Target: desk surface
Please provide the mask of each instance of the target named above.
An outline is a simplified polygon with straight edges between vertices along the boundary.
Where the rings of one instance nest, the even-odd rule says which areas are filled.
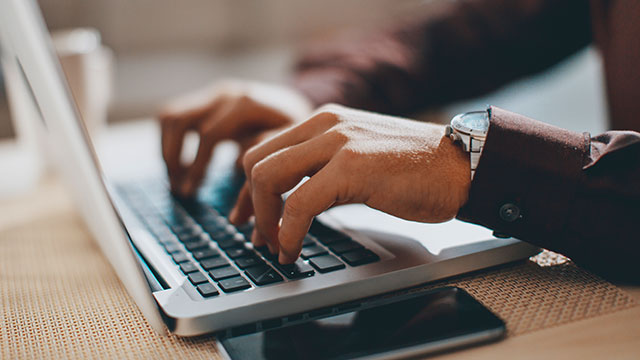
[[[449,359],[496,359],[560,357],[588,359],[613,358],[637,358],[640,353],[640,306],[637,305],[623,310],[562,325],[507,338],[501,342],[442,355],[436,358]],[[29,357],[40,357],[48,345],[60,352],[68,344],[106,343],[117,344],[123,349],[102,349],[105,354],[147,357],[152,354],[142,348],[155,341],[171,351],[160,355],[167,357],[187,354],[191,357],[215,357],[215,348],[209,339],[184,340],[173,337],[153,340],[154,336],[134,309],[119,315],[121,323],[114,325],[116,331],[112,333],[93,323],[56,324],[55,330],[40,334],[32,334],[28,331],[13,333],[0,330],[0,357],[14,358],[18,355]],[[17,240],[1,235],[11,233],[12,229],[26,227],[43,219],[55,220],[62,212],[72,213],[67,195],[54,180],[47,179],[33,192],[0,202],[0,243]],[[23,330],[42,326],[44,322],[56,320],[42,315],[24,318]],[[75,327],[96,327],[78,334],[79,338],[69,341],[63,331]],[[12,294],[1,295],[2,303],[7,304],[25,293]],[[7,315],[7,309],[3,309],[3,328],[11,327],[9,321],[16,321]],[[640,286],[623,288],[640,300]],[[98,259],[101,255],[95,246],[88,246]],[[67,352],[67,357],[77,357],[87,353]],[[84,232],[83,226],[78,220],[70,223]],[[9,271],[0,264],[0,278]],[[110,286],[123,291],[117,281],[108,280],[114,282]],[[64,309],[70,304],[53,304]],[[59,314],[61,309],[52,309],[51,314]],[[105,266],[103,272],[111,272],[109,267]],[[130,316],[139,317],[133,320]],[[115,278],[112,273],[109,278]]]

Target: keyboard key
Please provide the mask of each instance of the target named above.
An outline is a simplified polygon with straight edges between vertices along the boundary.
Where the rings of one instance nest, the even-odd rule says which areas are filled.
[[[316,241],[314,240],[312,236],[308,235],[306,235],[303,240],[302,245],[304,247],[315,245],[317,245]]]
[[[267,265],[262,265],[248,268],[244,271],[247,275],[255,284],[260,286],[278,282],[283,281],[282,276],[277,273],[277,272]]]
[[[297,259],[295,263],[291,264],[283,265],[277,262],[275,262],[276,267],[287,277],[290,279],[295,279],[313,276],[315,272],[311,266],[307,264],[301,259]]]
[[[179,264],[181,271],[186,274],[193,272],[198,271],[198,269],[194,262],[188,261]]]
[[[225,238],[216,240],[217,243],[220,248],[225,249],[235,247],[239,247],[244,246],[244,242],[245,242],[244,238],[241,234],[237,233],[235,234],[230,234],[226,237]]]
[[[221,257],[217,257],[215,258],[207,259],[200,261],[200,265],[207,270],[209,270],[229,265],[229,264],[227,260]]]
[[[220,256],[220,253],[214,249],[209,248],[207,249],[198,250],[191,253],[193,255],[195,259],[200,260],[216,257]]]
[[[159,242],[165,246],[171,244],[175,243],[179,240],[178,239],[174,234],[168,234],[164,233],[160,234],[154,230],[152,230],[157,237],[158,241]]]
[[[245,269],[249,267],[255,266],[258,265],[263,265],[264,261],[258,257],[254,255],[243,257],[242,257],[235,260],[235,262],[240,268]]]
[[[323,256],[318,256],[310,259],[309,262],[315,269],[322,273],[325,273],[345,268],[345,264],[332,255],[321,255]]]
[[[193,242],[188,242],[184,244],[185,248],[189,251],[192,252],[198,250],[206,249],[210,247],[210,242],[205,240],[199,240],[201,241]]]
[[[199,227],[191,226],[173,226],[172,228],[174,232],[179,238],[183,238],[197,236],[201,234],[202,232]]]
[[[198,271],[198,272],[189,273],[188,275],[187,275],[192,284],[196,285],[199,284],[203,283],[208,282],[208,280],[204,274]]]
[[[237,276],[222,280],[218,283],[222,290],[226,292],[231,292],[249,288],[250,286],[249,282],[241,276]]]
[[[246,256],[254,255],[253,252],[243,247],[240,247],[236,248],[229,248],[225,250],[228,256],[234,259],[241,257]]]
[[[256,247],[255,249],[261,253],[263,257],[264,257],[268,260],[275,263],[276,262],[278,261],[278,254],[271,254],[271,253],[268,249],[268,248],[265,244],[265,246]]]
[[[312,246],[303,247],[302,249],[301,256],[305,259],[320,255],[327,253],[327,251],[323,248],[317,245],[310,245]]]
[[[178,252],[171,255],[175,263],[179,263],[187,261],[189,259],[186,253],[182,252]]]
[[[196,234],[198,235],[184,236],[179,238],[179,239],[182,243],[197,242],[204,240],[208,240],[208,238],[203,234]]]
[[[183,249],[182,245],[178,243],[169,243],[171,244],[167,244],[164,246],[166,251],[171,254],[182,251]]]
[[[329,245],[330,250],[338,254],[340,254],[358,249],[362,248],[364,247],[360,244],[352,240],[345,240],[347,241],[342,241],[333,243]]]
[[[208,226],[206,229],[209,234],[213,239],[217,241],[226,238],[227,236],[235,234],[236,232],[235,228],[231,225],[227,224],[221,227],[216,227]]]
[[[218,295],[219,293],[218,291],[213,284],[212,284],[208,282],[197,286],[197,289],[202,296],[205,297],[209,297]]]
[[[245,239],[250,240],[254,228],[254,224],[252,222],[248,222],[248,223],[238,226],[237,229],[245,238]]]
[[[336,242],[348,239],[350,238],[348,236],[325,225],[318,221],[319,220],[314,220],[310,228],[310,233],[316,237],[319,241],[326,245]]]
[[[379,260],[379,258],[376,254],[369,250],[365,248],[341,254],[342,259],[346,261],[349,265],[354,266],[362,265],[373,262]]]
[[[220,268],[219,268],[209,271],[209,274],[214,280],[219,281],[226,278],[239,275],[239,272],[234,268],[230,266],[225,266]]]

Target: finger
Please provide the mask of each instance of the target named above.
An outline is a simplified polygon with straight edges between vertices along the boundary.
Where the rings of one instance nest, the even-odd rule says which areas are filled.
[[[181,162],[182,151],[186,132],[195,128],[196,125],[205,118],[208,114],[215,113],[222,103],[220,98],[208,103],[204,106],[199,107],[192,110],[179,113],[160,115],[161,131],[161,138],[162,152],[172,186],[172,189],[176,190],[185,169]]]
[[[267,156],[281,149],[299,144],[308,140],[324,132],[336,124],[338,118],[334,115],[329,113],[319,113],[308,120],[282,132],[270,139],[254,147],[248,151],[243,160],[243,164],[246,175],[251,184],[252,179],[251,175],[253,167]],[[251,186],[250,190],[254,189]]]
[[[213,150],[220,141],[231,137],[233,122],[238,121],[237,116],[237,109],[234,101],[229,101],[223,104],[218,103],[203,123],[199,131],[200,140],[197,153],[191,164],[187,166],[185,174],[181,181],[179,188],[181,195],[187,197],[192,196],[202,180],[209,163],[213,155]]]
[[[239,148],[239,154],[236,161],[236,169],[242,169],[242,162],[246,154],[249,149],[256,145],[264,138],[262,134],[255,134],[252,136],[247,136],[243,138],[238,140]]]
[[[162,154],[167,168],[168,174],[172,183],[174,185],[183,171],[180,161],[184,139],[187,129],[185,125],[174,119],[162,122],[162,134],[161,138],[162,146]]]
[[[279,261],[282,265],[294,262],[298,257],[300,253],[302,245],[302,240],[307,233],[314,217],[338,203],[343,204],[349,202],[349,199],[344,199],[340,198],[340,187],[342,182],[336,180],[336,172],[330,163],[297,189],[287,198],[278,235],[279,249]]]
[[[273,249],[277,249],[278,229],[283,205],[281,195],[295,186],[306,176],[311,176],[328,163],[335,153],[344,143],[343,138],[337,138],[331,134],[327,134],[308,141],[279,151],[266,157],[253,167],[251,174],[251,196],[256,219],[256,243],[268,242]]]
[[[233,224],[238,226],[246,223],[253,214],[253,207],[251,197],[250,195],[248,182],[245,182],[238,196],[238,198],[234,207],[231,211],[229,217],[229,221]],[[260,246],[265,244],[255,244],[253,245]]]

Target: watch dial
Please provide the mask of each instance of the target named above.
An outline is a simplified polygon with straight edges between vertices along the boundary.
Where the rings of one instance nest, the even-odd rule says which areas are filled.
[[[487,132],[489,125],[488,115],[487,111],[477,111],[475,112],[471,112],[461,115],[458,119],[461,125],[470,129],[473,130]]]

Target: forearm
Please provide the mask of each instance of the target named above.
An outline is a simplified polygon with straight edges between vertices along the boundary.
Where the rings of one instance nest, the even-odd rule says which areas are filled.
[[[583,0],[469,0],[465,1],[433,1],[422,9],[425,14],[421,19],[389,29],[357,38],[313,47],[300,59],[294,84],[317,105],[328,102],[335,102],[350,106],[392,114],[407,114],[430,106],[480,94],[496,88],[511,80],[547,68],[591,42],[588,2]]]
[[[469,193],[469,200],[457,215],[460,219],[480,224],[539,246],[562,253],[582,265],[604,275],[619,277],[637,278],[640,272],[635,256],[640,250],[640,237],[636,225],[640,211],[640,134],[633,132],[609,132],[592,138],[587,134],[574,133],[548,125],[493,107],[491,124],[481,159]],[[500,212],[511,204],[520,211],[520,217],[513,219]]]

